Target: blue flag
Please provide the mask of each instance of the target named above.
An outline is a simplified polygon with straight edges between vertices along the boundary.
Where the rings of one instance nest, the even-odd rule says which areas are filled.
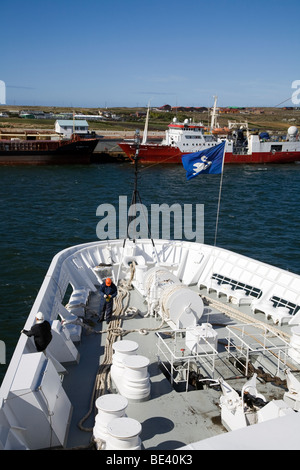
[[[186,174],[188,180],[200,174],[220,174],[222,173],[224,153],[225,145],[225,140],[220,144],[202,151],[196,152],[182,156],[182,163],[187,173]]]

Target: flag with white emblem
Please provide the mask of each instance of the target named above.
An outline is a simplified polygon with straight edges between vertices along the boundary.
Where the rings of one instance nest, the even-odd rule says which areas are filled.
[[[225,140],[220,144],[202,151],[196,152],[182,156],[182,163],[186,171],[186,175],[188,180],[200,174],[221,174],[223,169],[223,163],[225,147]]]

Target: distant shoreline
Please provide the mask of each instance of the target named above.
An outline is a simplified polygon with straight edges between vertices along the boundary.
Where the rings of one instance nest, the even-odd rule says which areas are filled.
[[[85,115],[109,114],[114,117],[104,119],[100,121],[90,120],[86,117],[90,130],[106,137],[125,138],[133,138],[137,128],[142,133],[145,123],[146,107],[128,108],[73,108],[38,106],[20,106],[0,105],[0,113],[7,114],[6,116],[0,116],[0,128],[23,129],[44,129],[54,129],[55,118],[31,119],[18,116],[21,111],[28,110],[57,114],[62,113],[81,113]],[[251,108],[236,109],[232,108],[228,109],[218,108],[217,119],[220,127],[228,127],[228,122],[247,123],[250,131],[266,131],[274,133],[284,134],[290,126],[295,125],[300,129],[300,108],[251,107]],[[211,118],[209,110],[205,112],[185,111],[160,111],[156,108],[151,108],[148,132],[149,137],[161,138],[165,135],[165,131],[172,120],[176,116],[179,122],[187,119],[197,122],[201,121],[205,127],[209,127]]]

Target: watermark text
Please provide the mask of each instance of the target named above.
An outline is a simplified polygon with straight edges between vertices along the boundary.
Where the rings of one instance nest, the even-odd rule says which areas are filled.
[[[300,80],[293,80],[291,88],[296,90],[293,92],[291,100],[292,100],[292,103],[297,105],[300,104]]]
[[[103,204],[99,205],[96,211],[96,216],[101,218],[97,225],[96,230],[97,237],[102,240],[108,239],[125,238],[130,238],[134,239],[139,238],[168,239],[183,239],[200,243],[204,243],[204,205],[181,204],[175,203],[170,206],[167,204],[151,204],[150,211],[143,203],[131,204],[128,209],[127,196],[119,196],[119,203],[117,208],[111,204]]]
[[[0,364],[6,364],[6,347],[4,341],[0,340]]]

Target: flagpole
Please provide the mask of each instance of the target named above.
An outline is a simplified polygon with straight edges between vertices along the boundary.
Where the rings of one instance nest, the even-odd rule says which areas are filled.
[[[211,280],[214,272],[214,267],[216,259],[216,255],[215,251],[217,239],[218,226],[219,218],[220,207],[222,190],[223,178],[224,163],[225,157],[225,153],[226,141],[225,143],[223,153],[222,166],[220,182],[219,191],[218,203],[217,212],[216,222],[215,233],[214,243],[212,251],[212,261],[213,259],[211,270]],[[209,319],[210,315],[208,313],[207,323],[209,323]]]
[[[221,174],[219,190],[217,213],[216,222],[214,243],[211,256],[212,261],[211,272],[211,279],[213,278],[214,270],[214,266],[216,259],[216,246],[218,227],[221,198],[222,191],[223,177],[225,154],[226,141],[222,143],[224,144],[222,160],[222,164],[220,165],[219,159],[221,152],[220,148],[222,144],[220,144],[214,147],[190,154],[184,155],[182,157],[182,164],[186,171],[186,175],[188,180],[202,173]],[[218,163],[214,166],[215,160]],[[208,316],[207,322],[209,322],[209,314]]]
[[[224,163],[225,157],[225,153],[226,141],[225,143],[223,152],[222,167],[221,174],[219,191],[218,204],[217,210],[216,225],[215,230],[214,247],[216,246],[217,238],[218,227],[219,217],[220,207],[222,190],[223,178]]]

